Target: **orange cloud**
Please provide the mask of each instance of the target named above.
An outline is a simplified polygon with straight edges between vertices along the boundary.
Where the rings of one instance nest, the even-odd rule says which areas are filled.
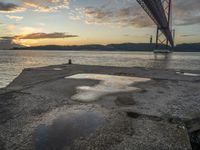
[[[42,39],[55,38],[53,39],[58,38],[67,38],[78,37],[78,35],[72,35],[64,33],[55,32],[53,33],[36,33],[21,35],[14,36],[14,39]]]
[[[36,45],[39,43],[46,42],[50,41],[50,39],[54,39],[52,40],[57,41],[56,39],[63,39],[70,38],[79,37],[78,35],[74,35],[63,33],[58,32],[50,33],[44,33],[40,32],[42,33],[35,33],[27,34],[17,35],[10,38],[12,38],[14,43],[25,46],[29,46]]]
[[[35,10],[33,11],[46,12],[53,12],[59,9],[66,8],[68,8],[69,2],[69,0],[21,0],[24,6],[24,7],[28,8],[32,8]]]

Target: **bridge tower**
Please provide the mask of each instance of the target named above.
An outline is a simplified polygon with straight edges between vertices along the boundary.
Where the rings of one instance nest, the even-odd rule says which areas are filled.
[[[156,40],[156,47],[154,48],[159,49],[161,45],[165,45],[165,47],[167,50],[170,46],[169,38],[165,37],[165,36],[162,31],[163,29],[164,28],[169,29],[172,35],[172,0],[161,0],[161,2],[163,6],[167,20],[167,26],[165,27],[161,27],[157,25]],[[171,45],[172,49],[174,45]]]
[[[172,30],[172,0],[137,0],[137,1],[141,6],[154,22],[157,26],[156,39],[156,49],[169,49],[174,47],[174,40]]]

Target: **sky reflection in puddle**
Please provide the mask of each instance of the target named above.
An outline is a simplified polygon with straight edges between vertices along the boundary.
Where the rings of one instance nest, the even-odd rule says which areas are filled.
[[[81,86],[77,87],[77,94],[73,95],[72,98],[74,100],[82,101],[83,102],[87,102],[94,101],[98,99],[103,96],[114,93],[122,92],[126,92],[137,91],[141,89],[131,86],[133,83],[142,82],[146,82],[150,80],[149,78],[130,77],[126,76],[120,76],[101,74],[78,74],[67,77],[65,78],[68,79],[85,79],[98,80],[101,82],[97,85],[93,86]]]
[[[175,72],[178,74],[187,76],[191,76],[196,77],[200,76],[200,74],[189,73],[185,72]]]
[[[89,112],[83,111],[77,111],[73,113],[69,113],[64,116],[64,115],[54,120],[53,120],[52,124],[48,125],[42,124],[38,126],[35,130],[34,135],[35,149],[38,150],[57,150],[70,149],[74,141],[78,138],[82,137],[86,137],[90,134],[94,132],[97,128],[105,122],[103,115],[97,112],[87,111]]]
[[[58,71],[64,70],[61,68],[53,68],[53,70]]]

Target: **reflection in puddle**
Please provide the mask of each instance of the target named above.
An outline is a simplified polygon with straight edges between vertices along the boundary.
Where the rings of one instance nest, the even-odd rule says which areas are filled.
[[[137,82],[145,82],[151,80],[147,78],[132,77],[124,76],[107,75],[101,74],[77,74],[72,76],[66,77],[67,80],[67,78],[74,79],[85,79],[98,80],[102,81],[97,85],[93,86],[81,86],[77,87],[78,93],[73,96],[72,99],[85,102],[88,102],[96,100],[99,98],[108,94],[116,93],[121,92],[127,92],[140,90],[141,89],[134,87],[130,85]]]
[[[175,72],[178,74],[188,76],[192,76],[196,77],[200,76],[200,74],[189,73],[183,72]]]
[[[73,143],[76,139],[81,137],[85,137],[94,132],[95,132],[96,128],[103,124],[105,121],[103,115],[99,113],[95,112],[91,112],[77,111],[77,113],[74,113],[66,114],[66,116],[62,116],[54,120],[52,124],[51,125],[47,125],[41,124],[43,125],[38,126],[34,133],[35,149],[38,150],[57,150],[70,149]]]
[[[53,70],[58,71],[64,70],[61,68],[53,68]]]

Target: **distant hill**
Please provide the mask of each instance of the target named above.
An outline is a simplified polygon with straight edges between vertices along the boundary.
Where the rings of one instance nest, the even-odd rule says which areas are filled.
[[[181,44],[177,45],[174,49],[174,51],[175,51],[179,52],[178,51],[182,52],[180,51],[187,52],[200,52],[200,43],[192,43],[190,44]]]
[[[93,50],[100,51],[153,51],[155,47],[155,44],[141,43],[125,43],[121,44],[117,44],[101,45],[95,44],[97,45],[88,45],[68,46],[50,45],[43,46],[25,47],[15,47],[11,50],[56,50],[71,51],[69,50],[78,51],[86,51],[84,50],[91,51],[95,51]],[[174,51],[181,52],[200,52],[200,43],[193,43],[189,44],[183,44],[177,45],[174,49]]]

